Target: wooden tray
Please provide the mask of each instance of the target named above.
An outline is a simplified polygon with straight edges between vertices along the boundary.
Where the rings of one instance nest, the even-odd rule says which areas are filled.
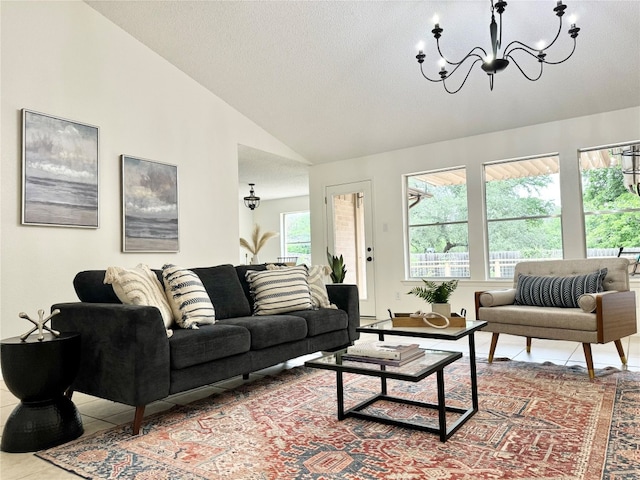
[[[392,317],[392,323],[394,327],[428,327],[428,325],[424,322],[422,318],[414,317],[410,317],[409,314],[396,314],[396,316]],[[466,318],[455,314],[449,317],[450,327],[466,327]],[[444,325],[443,319],[437,318],[430,318],[429,321],[435,325]]]

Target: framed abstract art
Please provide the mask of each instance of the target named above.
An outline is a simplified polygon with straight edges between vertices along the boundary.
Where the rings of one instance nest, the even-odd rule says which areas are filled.
[[[122,190],[123,252],[179,252],[178,203],[177,166],[138,158],[122,154]]]
[[[22,224],[32,225],[98,228],[99,224],[98,203],[98,175],[99,127],[23,109],[22,114],[23,125],[22,136]]]

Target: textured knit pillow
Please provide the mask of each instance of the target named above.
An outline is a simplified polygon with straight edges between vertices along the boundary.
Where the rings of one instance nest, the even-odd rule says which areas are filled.
[[[193,271],[170,264],[164,264],[162,274],[167,299],[176,321],[180,327],[188,329],[197,329],[198,325],[215,324],[215,312],[214,307],[200,278]]]
[[[170,337],[174,333],[170,329],[173,323],[173,315],[164,293],[162,286],[155,273],[151,271],[147,265],[139,264],[133,269],[127,269],[120,267],[109,267],[106,271],[104,281],[105,284],[111,284],[116,295],[123,304],[154,306],[159,309],[161,314],[164,325],[167,330],[167,336]]]
[[[254,315],[268,315],[300,310],[312,309],[311,296],[307,279],[308,275],[306,266],[302,266],[276,270],[248,271],[245,275],[254,299]]]
[[[555,307],[579,308],[578,298],[585,293],[597,293],[603,291],[603,281],[607,273],[607,267],[590,274],[565,277],[554,277],[519,275],[517,280],[515,302],[516,304],[525,305]]]

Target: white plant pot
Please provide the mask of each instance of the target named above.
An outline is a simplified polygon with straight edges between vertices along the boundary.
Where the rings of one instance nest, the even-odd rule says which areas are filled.
[[[257,254],[255,255],[253,255],[251,259],[251,264],[254,265],[260,264],[260,261]]]
[[[435,303],[433,304],[432,305],[432,312],[434,312],[442,315],[446,317],[451,317],[451,305],[448,303]]]

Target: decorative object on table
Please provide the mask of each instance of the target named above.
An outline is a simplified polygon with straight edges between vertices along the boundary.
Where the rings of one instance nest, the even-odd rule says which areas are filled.
[[[46,332],[44,340],[34,340],[34,336],[27,337],[25,342],[20,336],[2,340],[0,352],[3,376],[6,386],[20,401],[8,418],[4,427],[0,449],[6,452],[31,452],[59,445],[79,437],[83,432],[81,416],[72,401],[63,394],[70,386],[78,371],[80,359],[80,337],[78,333],[63,332],[58,337]]]
[[[440,314],[446,317],[451,317],[451,308],[449,302],[449,298],[458,286],[458,280],[454,279],[442,282],[439,284],[433,281],[423,279],[425,286],[415,287],[408,292],[408,294],[413,294],[424,300],[432,305],[432,311]]]
[[[576,41],[580,28],[576,27],[575,20],[570,18],[571,27],[568,31],[569,36],[573,39],[573,47],[568,55],[564,59],[550,61],[546,60],[547,50],[554,45],[562,30],[562,18],[567,7],[559,0],[553,10],[559,19],[558,30],[553,40],[547,46],[542,40],[532,47],[516,40],[512,41],[505,47],[501,58],[497,58],[502,47],[502,15],[507,5],[506,1],[495,1],[491,0],[491,14],[490,33],[492,50],[488,53],[481,47],[474,47],[458,62],[445,58],[440,49],[439,39],[442,35],[443,30],[440,26],[438,16],[434,17],[435,28],[431,31],[436,41],[436,48],[440,58],[438,63],[441,68],[439,72],[439,79],[431,79],[424,73],[423,66],[425,57],[423,41],[418,46],[419,52],[416,56],[423,77],[432,82],[442,82],[445,90],[451,94],[457,93],[464,85],[475,63],[481,62],[481,68],[489,77],[490,89],[493,91],[494,75],[506,69],[511,60],[525,77],[531,81],[536,81],[542,76],[544,64],[556,65],[567,61],[574,53],[576,46]],[[523,52],[529,55],[522,58],[535,58],[540,67],[538,74],[528,75],[512,55],[516,52]],[[471,63],[460,85],[457,89],[450,90],[445,83],[468,59]],[[454,68],[449,73],[445,68],[447,64]],[[495,11],[500,16],[497,24],[495,18]]]
[[[412,313],[392,313],[390,309],[388,311],[391,319],[393,327],[431,327],[435,328],[462,327],[466,327],[466,309],[462,310],[461,314],[453,313],[447,318],[433,312],[423,312],[419,311]]]
[[[58,337],[61,333],[46,326],[46,323],[54,316],[60,313],[60,310],[58,309],[53,310],[50,315],[45,318],[44,317],[45,310],[39,308],[38,313],[39,319],[36,321],[32,319],[24,312],[19,312],[19,317],[27,320],[35,326],[31,330],[20,336],[20,340],[24,341],[34,332],[38,329],[38,334],[37,338],[40,342],[44,340],[44,332],[45,330],[53,335],[53,336]]]
[[[330,277],[334,283],[343,283],[347,272],[343,257],[341,254],[339,257],[330,254],[327,248],[327,257],[331,271]]]
[[[256,196],[253,187],[256,185],[253,183],[249,183],[250,188],[250,192],[249,196],[244,197],[244,203],[246,207],[253,211],[256,208],[260,205],[260,197]]]
[[[22,174],[22,225],[56,226],[98,228],[98,164],[99,150],[98,146],[99,132],[98,127],[23,109]]]
[[[240,245],[249,251],[252,255],[251,264],[259,264],[260,262],[258,256],[259,251],[262,249],[268,240],[278,235],[278,233],[273,231],[267,231],[261,234],[261,228],[258,224],[254,224],[250,241],[240,237]]]
[[[128,156],[122,154],[122,179],[123,211],[122,215],[123,229],[122,252],[179,252],[178,195],[177,166]]]

